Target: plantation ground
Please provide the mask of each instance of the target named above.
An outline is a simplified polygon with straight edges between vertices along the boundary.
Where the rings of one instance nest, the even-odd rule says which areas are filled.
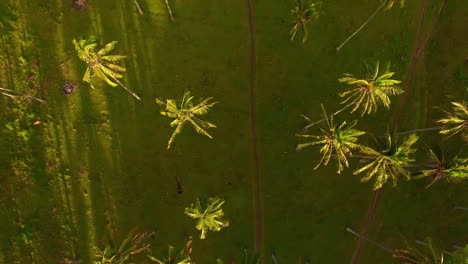
[[[213,263],[217,255],[226,260],[240,259],[243,247],[252,251],[259,244],[266,263],[270,263],[270,254],[275,251],[280,263],[300,263],[308,256],[312,263],[349,263],[358,241],[344,230],[346,226],[360,229],[371,197],[371,184],[362,184],[349,171],[337,176],[332,166],[312,170],[319,158],[313,150],[295,151],[297,140],[294,135],[305,125],[300,113],[319,120],[321,102],[330,112],[339,109],[337,93],[343,88],[335,81],[344,73],[365,73],[364,63],[390,62],[398,77],[405,80],[409,71],[422,0],[410,1],[404,9],[397,8],[378,14],[373,22],[337,53],[335,48],[374,11],[376,2],[368,0],[322,2],[320,19],[311,24],[309,41],[305,44],[288,41],[291,1],[254,0],[255,45],[254,110],[260,173],[260,209],[255,204],[256,177],[250,125],[250,39],[247,1],[171,1],[177,22],[171,24],[163,0],[138,0],[145,14],[139,17],[133,1],[91,1],[88,11],[80,12],[72,9],[68,2],[19,0],[0,2],[0,21],[14,20],[29,34],[16,35],[8,49],[1,49],[0,86],[20,90],[34,82],[39,95],[47,100],[47,105],[34,105],[23,112],[37,114],[29,119],[12,112],[12,100],[0,97],[1,123],[8,124],[17,117],[28,136],[27,141],[1,124],[0,155],[0,263],[59,263],[62,258],[78,258],[89,264],[96,246],[102,246],[107,231],[117,240],[122,239],[134,226],[143,231],[156,231],[151,248],[159,257],[168,244],[180,246],[190,234],[194,237],[193,256],[196,263]],[[431,236],[444,247],[467,243],[468,213],[452,210],[453,203],[467,206],[467,184],[452,185],[443,183],[425,190],[425,182],[400,183],[398,188],[384,187],[368,235],[392,247],[402,246],[404,242]],[[463,13],[468,7],[467,1],[455,0],[448,3],[418,65],[398,122],[399,131],[433,125],[432,120],[440,114],[432,106],[448,105],[447,93],[459,98],[467,98],[466,84],[452,76],[457,70],[466,76],[468,47],[462,30],[468,22]],[[95,90],[80,82],[86,66],[76,56],[71,39],[93,34],[101,44],[114,40],[120,41],[114,52],[128,55],[125,64],[128,70],[123,81],[141,97],[143,101],[137,101],[122,89],[109,87],[96,79]],[[219,102],[206,117],[218,126],[213,132],[214,140],[199,136],[189,127],[177,138],[172,149],[166,151],[166,143],[172,132],[168,119],[160,115],[154,98],[180,98],[186,89],[197,97],[213,97]],[[231,226],[221,231],[208,233],[206,240],[199,240],[193,221],[182,213],[200,195],[217,195],[227,200],[224,209]],[[398,112],[395,107],[376,116],[363,118],[358,127],[382,135]],[[392,263],[390,256],[365,244],[358,263]],[[430,3],[423,28],[427,31],[439,8],[438,4]],[[64,96],[61,89],[66,82],[74,82],[80,85],[71,96]],[[18,56],[26,59],[25,68],[36,70],[33,81],[28,81],[29,73],[20,71]],[[183,180],[184,194],[177,195],[176,176]],[[429,133],[422,138],[437,142],[438,137]],[[448,149],[455,149],[456,139],[447,142]],[[261,236],[255,236],[255,228],[262,228]],[[261,226],[255,225],[257,216],[261,217]],[[36,120],[42,121],[41,125],[31,125]],[[22,45],[29,50],[17,49]]]

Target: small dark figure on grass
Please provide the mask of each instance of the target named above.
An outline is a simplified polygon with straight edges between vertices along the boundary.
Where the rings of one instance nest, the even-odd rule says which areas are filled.
[[[77,88],[77,85],[73,83],[67,83],[65,84],[64,84],[62,89],[64,93],[64,94],[68,96],[72,94],[75,88]]]
[[[72,0],[72,7],[78,10],[82,11],[86,9],[88,5],[88,0]]]

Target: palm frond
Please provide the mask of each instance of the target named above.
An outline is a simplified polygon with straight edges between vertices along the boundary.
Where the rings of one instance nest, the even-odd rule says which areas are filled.
[[[161,264],[194,264],[191,259],[192,245],[192,237],[190,237],[184,246],[179,252],[176,252],[175,248],[173,246],[169,245],[168,246],[167,256],[165,256],[161,259],[159,259],[151,255],[147,255],[150,260],[156,263]]]
[[[96,258],[94,262],[96,264],[122,264],[127,263],[133,255],[139,254],[145,251],[150,247],[150,243],[144,241],[154,233],[136,233],[136,229],[133,229],[122,242],[118,248],[113,245],[107,235],[106,238],[106,243],[104,249],[96,248]]]
[[[102,57],[114,49],[116,44],[118,43],[117,41],[113,41],[106,44],[97,52],[98,56]]]
[[[400,7],[404,7],[405,4],[405,0],[388,0],[387,3],[386,10],[387,8],[387,10],[392,8],[394,6],[395,2],[399,2],[400,3]]]
[[[417,247],[413,247],[409,246],[403,249],[399,249],[394,251],[393,258],[398,262],[402,264],[444,264],[444,251],[436,246],[430,238],[427,238],[426,241],[421,243],[421,246]]]
[[[442,129],[438,133],[445,135],[449,138],[453,136],[458,133],[462,132],[462,138],[466,141],[468,141],[468,136],[467,132],[468,128],[468,105],[466,101],[461,102],[457,102],[453,101],[455,102],[451,102],[452,106],[452,112],[444,111],[445,117],[436,121],[442,125]]]

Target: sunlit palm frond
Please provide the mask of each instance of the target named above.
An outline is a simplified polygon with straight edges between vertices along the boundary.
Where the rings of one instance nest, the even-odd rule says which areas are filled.
[[[171,127],[178,125],[176,129],[169,140],[168,145],[168,149],[169,149],[174,140],[175,136],[176,136],[181,132],[183,124],[188,123],[192,124],[197,133],[201,134],[210,138],[213,137],[205,130],[207,129],[217,127],[213,124],[205,121],[197,117],[205,114],[218,102],[209,102],[213,98],[208,98],[204,100],[195,105],[193,104],[194,97],[190,95],[190,91],[186,91],[179,105],[177,105],[176,101],[172,99],[168,99],[165,103],[162,99],[156,99],[156,103],[161,106],[165,107],[165,111],[160,111],[161,115],[176,119],[171,123]]]
[[[400,3],[400,7],[403,7],[405,4],[405,0],[388,0],[387,3],[386,9],[391,9],[397,1],[398,2]]]
[[[211,230],[214,231],[218,231],[225,227],[229,226],[229,221],[222,219],[224,215],[223,211],[221,207],[224,203],[224,200],[216,197],[212,198],[211,197],[207,199],[201,198],[203,199],[198,198],[195,204],[191,204],[191,206],[185,209],[185,214],[192,218],[197,220],[196,228],[201,231],[200,239],[205,239],[207,231]]]
[[[113,41],[106,44],[97,52],[98,56],[102,56],[101,57],[105,55],[114,49],[116,45],[119,42],[115,41]]]
[[[147,255],[150,260],[158,264],[193,264],[194,262],[193,263],[191,259],[192,245],[192,240],[191,236],[183,248],[178,252],[176,252],[175,248],[169,244],[168,248],[167,255],[161,259],[159,259],[151,255]]]
[[[306,42],[308,38],[308,25],[312,20],[317,19],[319,15],[318,8],[318,4],[311,2],[307,3],[302,2],[308,0],[296,0],[296,6],[291,10],[292,16],[293,14],[294,20],[289,24],[293,25],[289,33],[291,34],[290,40],[293,41],[298,31],[301,30],[303,35],[302,39],[302,43]]]
[[[422,242],[420,246],[414,247],[409,246],[404,249],[399,249],[394,251],[393,257],[398,263],[405,264],[444,264],[444,251],[436,246],[430,238],[427,238],[425,242]]]
[[[323,145],[320,150],[320,154],[322,155],[321,159],[314,169],[317,169],[321,164],[328,165],[333,153],[336,159],[338,168],[336,173],[341,173],[345,167],[349,167],[348,157],[352,156],[352,150],[357,150],[363,147],[357,143],[358,137],[365,134],[365,132],[355,129],[354,127],[358,121],[353,121],[349,124],[345,121],[338,126],[333,123],[333,116],[328,117],[324,110],[324,116],[327,122],[327,128],[321,128],[322,135],[318,136],[312,135],[295,135],[310,141],[305,143],[301,143],[297,145],[296,150],[300,150],[306,147],[317,145]]]
[[[466,141],[468,141],[468,105],[466,101],[461,102],[452,102],[452,112],[445,111],[445,117],[436,121],[444,127],[438,133],[448,136],[446,137],[451,137],[458,133],[462,132],[462,138]]]
[[[374,113],[378,110],[378,106],[380,105],[389,110],[391,101],[389,96],[398,95],[404,92],[400,87],[396,86],[402,82],[398,80],[390,79],[395,73],[389,70],[389,66],[387,66],[381,74],[379,67],[379,62],[377,62],[372,75],[365,79],[359,79],[348,73],[344,74],[343,77],[338,79],[339,83],[344,83],[352,87],[352,88],[346,91],[339,93],[339,96],[346,98],[340,103],[344,104],[347,103],[353,106],[351,113],[352,113],[360,109],[361,115]]]
[[[116,62],[124,59],[128,57],[124,55],[104,55],[106,56],[102,56],[101,59],[102,61],[111,62]]]
[[[353,172],[354,176],[363,173],[365,174],[361,179],[362,182],[366,182],[373,178],[375,179],[373,190],[379,189],[391,178],[395,187],[398,179],[398,178],[403,177],[409,179],[409,174],[405,167],[415,160],[412,156],[416,150],[413,146],[419,138],[416,134],[410,134],[408,138],[400,145],[396,145],[393,139],[388,135],[383,142],[377,142],[378,145],[376,150],[369,147],[361,148],[362,154],[366,155],[365,160],[369,160],[367,164]]]
[[[150,243],[144,241],[154,233],[136,233],[136,229],[133,229],[128,235],[122,242],[118,248],[112,245],[110,239],[106,236],[106,243],[104,249],[96,248],[96,258],[93,263],[96,264],[124,264],[129,262],[132,256],[139,254],[145,251],[150,247]]]

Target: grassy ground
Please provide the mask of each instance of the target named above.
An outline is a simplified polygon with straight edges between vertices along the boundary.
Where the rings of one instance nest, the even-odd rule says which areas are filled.
[[[23,82],[28,76],[17,68],[18,54],[23,54],[41,86],[35,88],[47,101],[47,105],[30,107],[24,102],[25,113],[33,112],[38,116],[29,120],[8,110],[17,106],[7,98],[0,98],[0,105],[5,111],[0,120],[7,123],[18,117],[31,136],[26,141],[2,126],[0,153],[0,251],[0,263],[58,263],[63,257],[78,257],[85,263],[90,263],[96,245],[102,246],[106,231],[119,241],[136,225],[140,230],[157,232],[151,247],[159,256],[168,244],[179,245],[190,235],[194,236],[194,259],[199,263],[213,263],[216,256],[238,260],[244,247],[252,250],[254,239],[253,184],[254,168],[249,126],[249,42],[246,1],[175,1],[172,6],[177,21],[171,24],[163,0],[139,0],[145,15],[140,18],[132,1],[92,1],[88,11],[80,12],[59,0],[46,2],[21,0],[0,2],[0,17],[7,18],[10,10],[17,10],[18,18],[33,40],[28,50],[2,50],[1,85],[20,90],[31,85]],[[256,64],[255,95],[264,213],[263,253],[266,263],[270,263],[270,253],[275,252],[280,263],[297,263],[307,256],[315,263],[348,263],[357,241],[344,230],[346,226],[359,227],[366,211],[372,185],[359,183],[359,179],[347,173],[336,175],[333,166],[312,170],[319,157],[312,151],[295,152],[295,136],[305,124],[299,115],[305,113],[313,118],[320,118],[320,102],[331,112],[339,108],[336,94],[342,89],[335,80],[344,72],[361,73],[365,71],[363,62],[372,63],[378,59],[391,62],[399,78],[405,79],[415,32],[418,1],[408,3],[407,7],[380,13],[370,25],[338,53],[334,50],[376,7],[373,0],[323,2],[321,18],[310,26],[310,40],[304,45],[289,41],[288,30],[292,2],[259,0],[255,3]],[[370,235],[390,245],[398,245],[404,237],[411,239],[430,235],[445,244],[466,242],[467,216],[449,210],[450,202],[463,202],[467,185],[440,185],[424,191],[424,183],[408,183],[397,189],[385,188]],[[447,90],[456,96],[463,96],[464,87],[451,78],[452,70],[466,71],[466,50],[450,48],[451,43],[463,48],[463,0],[449,2],[444,17],[425,58],[426,86],[433,87],[429,94],[419,91],[414,99],[427,109]],[[120,88],[111,88],[96,80],[95,91],[80,81],[86,67],[77,58],[71,40],[80,36],[94,34],[101,44],[114,40],[120,41],[115,52],[128,55],[125,83],[143,98],[140,103]],[[187,88],[197,97],[213,97],[220,102],[206,118],[219,126],[213,132],[214,140],[203,138],[188,127],[170,150],[164,149],[172,131],[168,119],[160,115],[154,97],[179,98]],[[193,223],[182,211],[200,195],[218,195],[226,200],[225,213],[231,224],[226,230],[208,234],[206,241],[199,240]],[[383,134],[392,112],[384,111],[372,118],[364,118],[360,127]],[[392,258],[366,246],[361,263],[390,263]],[[419,126],[429,124],[423,112],[404,114],[405,129],[416,119]],[[61,86],[70,81],[81,84],[71,97],[63,96]],[[181,178],[185,192],[177,195],[176,177]],[[30,124],[36,119],[43,121],[38,127]],[[444,70],[443,75],[431,74]]]

